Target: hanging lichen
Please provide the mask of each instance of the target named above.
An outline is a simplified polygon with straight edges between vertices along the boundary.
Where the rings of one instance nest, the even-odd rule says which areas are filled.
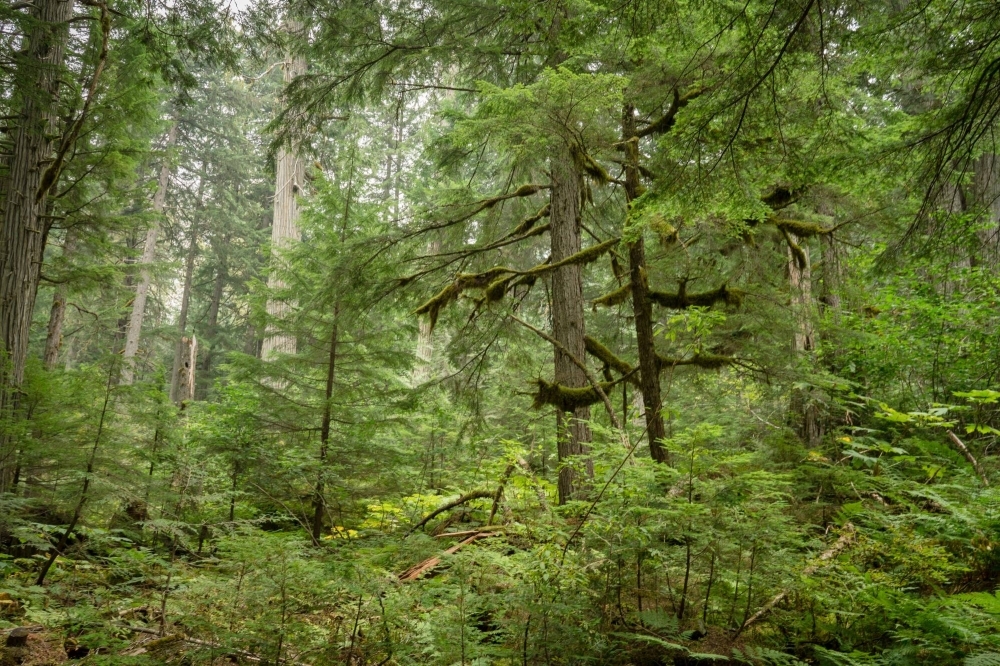
[[[430,329],[432,330],[436,324],[440,310],[460,296],[464,290],[477,288],[484,289],[491,285],[502,274],[515,272],[510,269],[503,267],[494,267],[482,273],[474,274],[459,274],[453,282],[445,287],[438,293],[415,310],[415,314],[420,315],[425,314],[429,316]]]
[[[565,412],[572,412],[579,408],[585,407],[595,404],[601,400],[599,395],[593,386],[578,388],[569,388],[540,378],[536,380],[538,390],[534,395],[533,408],[538,409],[545,405],[551,405]],[[606,395],[614,386],[615,382],[603,382],[599,385]]]
[[[629,297],[631,293],[631,283],[627,283],[619,288],[594,300],[592,304],[595,310],[598,306],[607,307],[612,307],[620,304],[626,301]]]
[[[649,299],[661,306],[676,309],[683,309],[694,306],[708,307],[720,302],[730,306],[737,307],[741,305],[744,292],[723,285],[714,290],[704,292],[690,293],[686,292],[686,282],[681,282],[677,293],[673,293],[649,290]]]

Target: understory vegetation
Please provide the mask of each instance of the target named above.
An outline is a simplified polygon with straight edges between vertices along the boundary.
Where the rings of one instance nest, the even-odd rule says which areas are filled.
[[[1000,665],[1000,124],[1000,5],[990,1],[648,0],[245,0],[31,0],[0,9],[0,666],[48,664],[501,665]]]

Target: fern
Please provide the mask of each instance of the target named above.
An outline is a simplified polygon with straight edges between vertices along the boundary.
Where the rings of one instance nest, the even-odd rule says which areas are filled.
[[[966,657],[963,662],[963,666],[1000,666],[1000,653],[994,652],[986,652]]]

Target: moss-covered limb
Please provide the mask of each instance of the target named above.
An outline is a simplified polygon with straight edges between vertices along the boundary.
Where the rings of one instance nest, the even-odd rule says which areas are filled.
[[[446,286],[438,293],[415,310],[415,314],[420,315],[425,314],[429,315],[431,331],[435,327],[440,310],[456,299],[465,291],[469,289],[485,289],[491,286],[497,279],[506,274],[516,274],[517,272],[505,267],[495,267],[481,273],[475,274],[459,274],[454,281]]]
[[[526,234],[533,229],[534,225],[540,220],[546,217],[550,214],[550,205],[546,203],[539,211],[525,219],[514,228],[505,238],[517,237]],[[546,230],[548,228],[546,224]]]
[[[773,210],[780,210],[796,202],[800,197],[802,193],[802,189],[794,189],[790,187],[778,185],[774,187],[769,193],[760,198],[761,202]]]
[[[540,378],[536,380],[538,390],[533,396],[534,400],[533,407],[537,409],[549,404],[565,412],[573,412],[579,408],[590,406],[602,401],[602,398],[594,386],[578,388],[569,388]],[[615,382],[603,382],[598,385],[605,394],[614,387]]]
[[[502,202],[516,198],[521,198],[531,196],[543,190],[550,189],[551,185],[533,184],[526,184],[519,187],[513,192],[488,198],[480,201],[474,205],[473,209],[469,212],[456,218],[432,225],[420,231],[426,231],[444,228],[465,222],[481,212],[491,208]]]
[[[628,375],[633,372],[633,367],[628,363],[614,354],[611,350],[595,339],[589,336],[585,336],[585,346],[586,352],[593,356],[609,367],[624,375]]]
[[[494,492],[487,490],[476,490],[463,494],[458,498],[444,504],[433,511],[421,520],[408,531],[404,537],[421,528],[431,520],[442,513],[456,507],[475,499],[493,498]]]
[[[571,265],[582,265],[591,263],[610,250],[618,243],[619,239],[615,238],[583,250],[556,263],[544,263],[526,271],[520,271],[504,267],[495,267],[481,273],[471,274],[460,274],[448,285],[414,311],[418,315],[428,314],[430,321],[430,326],[433,330],[441,310],[460,296],[465,291],[471,289],[485,289],[484,299],[488,302],[500,300],[509,286],[531,283],[539,276],[550,272],[562,266]],[[519,275],[523,280],[512,281]]]
[[[522,275],[541,275],[552,271],[558,268],[569,265],[585,265],[591,263],[610,251],[620,242],[620,238],[613,238],[585,249],[562,260],[554,263],[542,264],[526,271],[521,272]]]
[[[738,363],[734,357],[708,353],[699,353],[685,359],[669,357],[657,354],[657,361],[661,371],[670,368],[678,366],[694,366],[706,369],[717,369]]]
[[[570,148],[574,162],[579,170],[589,176],[597,185],[605,185],[612,181],[612,179],[605,169],[588,154],[582,146],[574,141]]]
[[[646,167],[639,165],[635,165],[642,177],[649,181],[655,181],[657,178],[656,174]],[[626,161],[619,158],[608,158],[609,161],[622,166],[626,166]]]
[[[731,306],[739,306],[742,302],[744,292],[722,285],[717,289],[704,292],[688,293],[686,289],[686,285],[682,282],[677,293],[649,290],[649,296],[650,300],[663,307],[675,309],[683,309],[695,306],[711,306],[721,302]]]
[[[620,304],[626,301],[629,297],[631,293],[631,283],[627,283],[619,288],[594,300],[592,303],[595,308],[598,306],[607,307],[612,307]]]
[[[699,88],[695,88],[681,95],[678,89],[675,88],[673,101],[664,116],[646,126],[637,132],[636,136],[640,138],[652,135],[666,133],[672,129],[676,121],[676,114],[691,101],[705,92],[705,89]]]
[[[791,233],[803,238],[828,234],[834,231],[836,227],[824,227],[820,224],[774,216],[770,216],[768,221],[784,232]]]
[[[781,232],[791,252],[794,257],[799,270],[804,270],[807,264],[808,259],[804,251],[792,237],[788,230],[779,226]]]

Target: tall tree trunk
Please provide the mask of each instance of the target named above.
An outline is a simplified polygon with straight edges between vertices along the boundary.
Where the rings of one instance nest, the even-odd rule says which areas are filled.
[[[159,172],[158,186],[153,199],[154,220],[147,231],[143,253],[140,260],[140,274],[126,336],[120,382],[129,386],[134,382],[135,359],[139,346],[142,324],[151,278],[150,267],[155,260],[155,253],[159,224],[159,217],[163,211],[171,170],[169,158],[165,156]],[[166,150],[170,150],[176,139],[177,128],[176,123],[171,126],[166,139]]]
[[[325,510],[325,469],[328,455],[332,414],[332,397],[336,374],[338,343],[340,302],[334,306],[334,317],[329,344],[329,353],[324,398],[324,404],[320,435],[319,469],[314,498],[314,513],[312,523],[312,537],[314,542],[318,544],[322,535]]]
[[[16,409],[28,351],[29,332],[40,276],[40,269],[51,220],[45,216],[47,189],[41,182],[46,163],[53,156],[58,130],[59,89],[73,3],[68,0],[38,0],[32,6],[33,26],[27,38],[27,48],[16,56],[17,71],[24,75],[13,94],[19,106],[11,155],[6,164],[7,172],[0,186],[3,197],[2,227],[0,231],[0,356],[0,418],[13,418]],[[0,438],[0,494],[10,488],[16,466],[16,445],[11,436],[6,434]]]
[[[64,280],[56,286],[53,297],[43,358],[44,367],[47,371],[51,371],[57,363],[62,342],[62,334],[68,302],[68,285]],[[77,232],[71,227],[66,233],[63,245],[63,259],[67,259],[74,254],[77,242]]]
[[[973,183],[975,202],[982,210],[983,217],[980,229],[977,231],[980,247],[977,258],[978,262],[994,269],[1000,266],[1000,156],[988,152],[976,161]]]
[[[280,275],[281,261],[281,251],[300,238],[300,232],[297,224],[298,216],[298,199],[305,176],[304,162],[296,145],[289,148],[283,146],[278,150],[276,164],[276,176],[271,243],[272,255],[271,260],[272,270],[268,283],[271,292],[280,292],[286,286]],[[265,336],[261,356],[264,360],[271,359],[280,354],[294,354],[296,350],[296,338],[292,335],[277,333],[271,324]],[[289,84],[306,71],[307,66],[304,58],[298,55],[289,55],[284,62],[284,83]],[[268,300],[267,311],[270,320],[281,320],[289,314],[292,308],[292,304],[282,299],[273,297]],[[302,30],[301,23],[289,20],[286,27],[287,31],[293,34]]]
[[[416,386],[427,382],[431,377],[433,354],[434,349],[430,319],[422,316],[419,321],[418,336],[416,348],[416,366],[413,372],[413,384]],[[441,244],[440,239],[428,243],[428,254],[434,255],[440,252]]]
[[[551,259],[554,264],[581,251],[581,178],[568,147],[562,147],[551,160],[552,180],[550,215]],[[581,361],[585,360],[585,331],[581,265],[569,264],[556,269],[552,272],[552,336],[571,354]],[[591,435],[588,423],[590,416],[589,407],[581,407],[567,414],[557,410],[558,458],[563,465],[559,472],[558,484],[559,500],[561,504],[575,497],[582,486],[571,464],[573,458],[587,453]],[[589,385],[585,373],[560,348],[554,348],[554,379],[557,384],[572,388],[581,388]],[[588,460],[588,472],[592,473],[592,463]]]
[[[197,241],[198,229],[196,223],[192,223],[188,250],[185,262],[185,272],[180,311],[178,317],[178,341],[176,346],[171,379],[170,398],[176,404],[180,405],[183,400],[192,397],[182,392],[182,388],[188,384],[195,368],[191,365],[192,347],[196,354],[196,347],[193,347],[192,340],[185,335],[189,309],[193,277],[194,264],[197,253]]]
[[[651,456],[656,462],[668,462],[669,456],[662,443],[666,433],[661,407],[661,391],[658,361],[655,350],[653,327],[652,304],[649,298],[644,243],[641,232],[636,241],[629,245],[630,278],[632,287],[632,298],[640,371],[640,385],[645,417],[647,435]],[[625,192],[628,205],[640,195],[639,168],[639,156],[634,107],[629,104],[623,109],[622,134],[625,150]]]
[[[790,304],[792,312],[794,329],[792,342],[793,352],[797,358],[809,356],[815,349],[815,335],[813,309],[811,260],[807,239],[800,239],[793,234],[789,234],[789,238],[802,252],[795,252],[790,245],[787,250],[789,283],[791,296]],[[791,410],[797,420],[797,427],[800,435],[807,446],[813,447],[819,444],[823,434],[823,429],[818,407],[809,389],[792,389]]]
[[[225,247],[228,242],[228,236],[222,242],[216,253],[217,257],[218,267],[215,274],[211,300],[208,308],[206,329],[208,341],[208,347],[203,357],[201,369],[207,379],[213,363],[213,353],[217,345],[218,323],[221,301],[228,272],[226,260]]]

